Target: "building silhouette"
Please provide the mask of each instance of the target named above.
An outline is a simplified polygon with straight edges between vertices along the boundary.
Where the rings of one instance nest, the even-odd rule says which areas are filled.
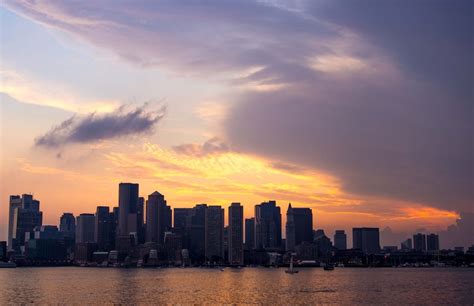
[[[8,238],[9,248],[19,252],[23,246],[24,248],[25,238],[25,234],[28,232],[33,232],[34,228],[42,225],[42,213],[40,210],[40,201],[33,199],[33,196],[28,194],[23,194],[20,198],[18,195],[10,196],[9,219]]]
[[[270,201],[268,202],[264,202],[260,204],[255,206],[255,234],[256,248],[271,249],[278,249],[281,245],[281,216],[280,207],[276,206],[276,201]]]
[[[425,252],[427,250],[426,245],[426,235],[421,233],[418,233],[413,235],[413,246],[414,250],[421,252]]]
[[[243,228],[244,224],[243,219],[243,206],[239,203],[232,203],[228,210],[229,225],[228,226],[228,253],[229,255],[228,260],[230,264],[243,265],[244,260],[243,255]]]
[[[119,219],[118,236],[130,236],[131,232],[137,235],[139,227],[140,222],[138,221],[140,216],[138,211],[139,193],[139,185],[132,183],[119,183]]]
[[[115,225],[114,214],[110,212],[109,207],[103,206],[98,206],[96,210],[95,219],[94,241],[97,243],[98,249],[100,251],[109,251],[113,249],[115,244]]]
[[[432,234],[427,235],[426,239],[427,241],[427,251],[438,251],[439,249],[439,235],[435,234],[432,233]]]
[[[189,255],[192,260],[199,263],[205,261],[205,230],[206,216],[207,204],[199,204],[193,207],[186,218],[185,240],[185,245],[189,250]]]
[[[79,215],[76,219],[76,238],[75,240],[76,244],[81,243],[91,243],[95,242],[95,215],[88,213],[84,213]]]
[[[207,261],[214,262],[221,262],[224,258],[223,237],[224,235],[223,231],[224,229],[224,209],[220,206],[216,206],[212,205],[205,208],[205,257]]]
[[[141,244],[145,243],[146,235],[145,214],[145,201],[143,197],[139,197],[138,199],[137,212],[137,235],[138,243]]]
[[[344,230],[336,230],[334,236],[334,247],[340,250],[346,250],[347,248],[347,237]]]
[[[164,242],[164,233],[170,230],[171,226],[171,208],[167,206],[166,201],[163,195],[156,191],[148,196],[147,204],[146,229],[146,242],[153,242],[163,244]]]
[[[365,227],[361,228],[353,228],[353,248],[362,250],[366,254],[377,254],[380,250],[380,243],[379,228],[372,228]]]
[[[75,239],[76,225],[76,220],[73,214],[71,213],[63,213],[61,217],[60,218],[59,230],[62,234],[64,238],[72,239],[73,240]]]
[[[255,248],[255,218],[249,218],[245,219],[245,248],[250,250]]]
[[[191,215],[192,209],[193,208],[174,208],[173,213],[174,213],[173,218],[173,226],[175,229],[179,229],[183,231],[186,227],[187,218]]]
[[[294,251],[295,246],[299,245],[303,242],[313,242],[313,227],[312,212],[310,208],[296,208],[292,207],[290,202],[287,211],[286,236],[286,251]]]

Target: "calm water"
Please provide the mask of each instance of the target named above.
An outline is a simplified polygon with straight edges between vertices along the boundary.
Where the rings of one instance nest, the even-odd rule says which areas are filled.
[[[182,269],[113,269],[66,267],[32,268],[0,269],[0,304],[15,303],[186,303],[254,303],[277,304],[320,303],[363,304],[451,304],[474,305],[474,269],[463,268],[417,269],[404,268],[366,269],[337,268],[333,271],[325,271],[321,269],[300,269],[299,274],[291,275],[284,273],[284,269],[248,268],[237,270],[228,268],[224,271],[194,268]]]

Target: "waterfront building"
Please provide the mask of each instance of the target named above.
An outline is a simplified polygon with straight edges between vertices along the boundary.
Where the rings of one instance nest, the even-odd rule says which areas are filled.
[[[218,262],[224,259],[223,237],[224,223],[224,209],[220,206],[216,206],[212,205],[207,207],[205,211],[205,257],[207,261],[214,262]]]
[[[61,217],[60,218],[59,230],[63,236],[63,237],[67,239],[73,240],[75,239],[76,225],[76,220],[73,214],[71,213],[63,213]]]
[[[154,242],[160,244],[164,244],[164,232],[171,230],[171,219],[172,221],[171,208],[167,204],[165,199],[163,195],[156,191],[148,196],[147,205],[147,213],[146,220],[147,218],[146,231],[146,242]]]
[[[232,203],[228,209],[228,219],[229,217],[228,225],[228,260],[230,264],[243,265],[244,260],[243,255],[243,206],[239,203]]]
[[[8,248],[12,249],[18,252],[24,250],[25,234],[33,231],[35,227],[42,225],[42,213],[40,210],[40,201],[33,199],[33,196],[28,194],[24,194],[21,196],[10,196],[10,202],[9,221],[8,238],[9,244]]]
[[[139,219],[140,215],[138,211],[139,201],[139,185],[132,183],[119,183],[119,217],[118,236],[128,236],[132,233],[137,233],[139,229],[139,225],[140,223]]]
[[[435,234],[432,233],[432,234],[427,235],[426,240],[427,240],[426,245],[427,243],[427,251],[438,251],[439,249],[439,235]]]
[[[186,227],[188,216],[190,216],[192,211],[192,208],[174,208],[173,213],[174,213],[173,218],[173,226],[175,229],[179,229],[184,230]]]
[[[109,207],[105,206],[98,206],[96,210],[95,219],[94,242],[96,242],[98,246],[98,251],[109,251],[113,249],[115,244],[115,226],[114,215],[110,212]]]
[[[88,242],[91,243],[95,242],[95,215],[88,213],[84,213],[79,215],[76,219],[76,236],[75,243],[84,243]]]
[[[347,235],[346,235],[344,230],[336,230],[334,236],[334,247],[338,249],[339,250],[343,250],[347,249]]]
[[[255,218],[249,218],[245,219],[245,248],[250,250],[255,248]]]
[[[426,250],[426,235],[421,233],[418,233],[413,235],[413,246],[415,250],[421,252],[425,252]]]
[[[365,227],[361,228],[353,228],[353,248],[362,250],[366,254],[377,254],[380,250],[380,243],[379,228],[372,228]]]
[[[277,206],[275,201],[271,201],[265,202],[255,206],[255,234],[256,248],[271,249],[276,249],[280,248],[281,244],[281,216],[280,207]]]

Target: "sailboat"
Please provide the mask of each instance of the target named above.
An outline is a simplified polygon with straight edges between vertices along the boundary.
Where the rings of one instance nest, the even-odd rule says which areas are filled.
[[[294,269],[293,266],[293,257],[294,253],[291,254],[290,262],[290,266],[288,270],[285,270],[285,273],[292,274],[298,273],[299,271]]]

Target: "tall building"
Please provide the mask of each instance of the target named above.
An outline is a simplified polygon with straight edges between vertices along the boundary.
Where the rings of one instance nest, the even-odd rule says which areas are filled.
[[[294,251],[295,246],[299,245],[303,242],[313,242],[313,227],[312,212],[310,208],[296,208],[292,207],[290,202],[287,212],[286,235],[286,251]]]
[[[244,260],[243,255],[243,206],[239,203],[232,203],[228,210],[229,211],[228,216],[229,220],[228,231],[228,246],[229,262],[230,264],[243,265]]]
[[[139,226],[139,215],[138,211],[139,193],[139,185],[131,183],[119,183],[119,221],[118,236],[129,236],[131,232],[138,234]]]
[[[59,231],[62,233],[63,237],[74,240],[75,239],[76,225],[76,220],[73,214],[71,213],[63,213],[63,214],[60,219]]]
[[[213,262],[218,262],[224,259],[223,237],[224,223],[224,209],[220,206],[214,206],[212,205],[207,207],[205,211],[205,256],[206,260]]]
[[[246,249],[254,249],[255,247],[255,219],[253,218],[247,218],[249,219],[245,219],[245,245]]]
[[[432,234],[427,235],[426,239],[427,241],[427,251],[438,251],[439,249],[439,235],[435,234],[432,233]]]
[[[25,233],[29,232],[33,232],[34,228],[42,225],[42,213],[40,210],[40,203],[38,200],[34,200],[32,195],[24,194],[21,196],[10,196],[10,210],[9,221],[12,220],[9,224],[9,234],[8,238],[9,244],[8,248],[18,251],[24,246],[25,240]]]
[[[138,199],[137,212],[137,233],[138,243],[142,245],[145,241],[146,236],[145,215],[145,201],[143,197],[139,197]]]
[[[426,235],[421,233],[416,233],[418,234],[413,235],[413,246],[414,250],[422,252],[426,251]]]
[[[153,242],[161,244],[165,243],[164,242],[164,233],[171,228],[171,208],[167,205],[163,195],[156,191],[148,196],[147,205],[147,225],[146,242]]]
[[[380,243],[379,228],[367,228],[353,228],[353,248],[362,250],[365,254],[377,254],[380,250]]]
[[[173,226],[175,229],[179,229],[183,230],[186,228],[186,224],[188,216],[190,216],[192,211],[192,208],[174,208],[173,214],[174,213],[173,219],[174,218]]]
[[[256,248],[273,249],[279,248],[281,245],[281,216],[280,207],[276,206],[276,201],[270,201],[268,202],[264,202],[260,204],[255,206],[255,224]]]
[[[109,251],[113,249],[115,241],[115,228],[114,215],[110,213],[109,207],[105,206],[98,206],[96,210],[95,219],[94,241],[97,243],[98,249],[100,251]]]
[[[76,244],[89,242],[91,243],[95,242],[95,214],[84,213],[79,215],[76,219]]]
[[[334,236],[334,247],[340,250],[346,250],[347,248],[347,237],[344,230],[336,230]]]
[[[401,242],[401,249],[404,250],[412,250],[413,248],[412,239],[410,238],[406,239],[405,241]]]
[[[189,249],[189,253],[190,259],[194,262],[201,263],[205,261],[205,227],[206,211],[208,207],[206,204],[199,204],[193,207],[186,219],[185,239],[184,243],[185,247]]]

